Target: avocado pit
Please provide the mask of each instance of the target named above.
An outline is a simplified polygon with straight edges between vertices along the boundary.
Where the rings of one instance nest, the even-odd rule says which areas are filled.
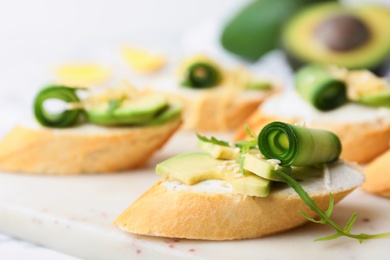
[[[363,45],[371,39],[371,33],[366,24],[362,20],[355,16],[350,14],[339,14],[330,17],[321,22],[314,30],[314,36],[316,40],[327,48],[333,51],[345,52],[359,47]]]

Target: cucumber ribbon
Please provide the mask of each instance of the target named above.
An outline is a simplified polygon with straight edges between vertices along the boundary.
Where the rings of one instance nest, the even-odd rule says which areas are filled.
[[[182,84],[183,85],[188,87],[200,89],[205,88],[209,88],[215,86],[219,83],[221,77],[221,73],[218,68],[211,64],[206,62],[197,62],[190,65],[186,70]]]
[[[162,124],[166,122],[180,117],[182,109],[182,104],[177,102],[170,102],[164,95],[149,95],[141,96],[133,100],[129,100],[124,96],[118,99],[108,100],[101,100],[97,97],[98,103],[90,102],[82,102],[77,95],[77,88],[73,88],[64,86],[52,85],[41,90],[36,96],[34,103],[34,111],[35,117],[41,125],[49,127],[69,127],[81,122],[84,114],[83,120],[95,124],[109,126],[136,125],[141,126]],[[49,111],[45,106],[45,102],[49,100],[59,100],[65,102],[67,107],[58,112]],[[81,106],[72,106],[72,103],[81,104]]]
[[[81,101],[76,94],[77,89],[63,86],[56,85],[52,85],[42,89],[36,96],[34,103],[34,113],[37,120],[41,125],[52,127],[67,127],[75,124],[79,119],[82,109],[66,109],[56,113],[54,112],[49,112],[45,107],[44,103],[48,100],[60,100],[66,103],[77,103]]]
[[[319,65],[309,65],[302,68],[296,73],[295,80],[295,85],[296,89],[301,96],[307,101],[313,105],[317,109],[322,111],[326,111],[331,110],[340,106],[347,101],[347,97],[346,84],[342,81],[335,78],[326,70],[326,68]]]
[[[285,166],[306,166],[335,162],[339,157],[342,149],[340,140],[336,135],[328,131],[308,128],[281,122],[272,122],[264,127],[258,137],[258,144],[260,152],[268,159],[277,159],[281,161],[280,165]]]

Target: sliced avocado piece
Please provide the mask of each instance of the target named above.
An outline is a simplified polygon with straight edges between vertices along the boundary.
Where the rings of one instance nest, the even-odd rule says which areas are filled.
[[[246,89],[251,90],[268,90],[272,88],[272,84],[270,82],[264,81],[258,81],[254,80],[256,81],[251,81],[247,83]]]
[[[147,122],[153,119],[157,114],[168,106],[168,102],[167,98],[162,95],[147,95],[134,100],[122,100],[112,101],[105,103],[86,109],[86,112],[88,120],[93,123],[107,125],[114,125],[121,124],[119,125],[130,124],[142,124]]]
[[[380,92],[378,93],[361,96],[359,100],[357,101],[359,102],[366,105],[377,107],[385,107],[390,108],[390,90],[385,90],[387,91]]]
[[[269,180],[278,181],[282,181],[281,179],[272,172],[272,170],[275,170],[275,164],[272,164],[271,162],[258,157],[257,155],[251,154],[246,154],[244,159],[243,168],[248,171],[261,177]],[[289,174],[291,173],[291,168],[287,167],[283,167],[279,166],[278,169],[279,170]]]
[[[385,65],[390,55],[390,30],[383,24],[390,24],[390,10],[384,7],[359,5],[354,8],[348,8],[344,5],[336,3],[322,3],[306,7],[292,17],[286,24],[282,33],[282,44],[288,59],[293,68],[296,69],[307,63],[327,64],[331,64],[352,69],[369,69],[377,72],[380,67]]]
[[[226,146],[215,144],[208,142],[203,141],[199,140],[198,147],[207,152],[215,158],[220,159],[237,160],[239,156],[239,152],[240,152],[238,147],[234,147]]]
[[[175,103],[171,102],[168,107],[163,110],[156,115],[155,117],[145,124],[146,125],[159,125],[168,122],[168,121],[176,119],[180,117],[183,107],[184,106],[180,103]]]
[[[179,180],[188,185],[192,185],[204,180],[216,179],[217,180],[224,180],[232,184],[233,190],[234,192],[251,196],[259,196],[263,197],[269,194],[271,180],[266,180],[250,173],[238,176],[233,171],[226,169],[221,171],[221,167],[227,168],[226,161],[213,158],[210,154],[203,152],[193,152],[195,153],[190,153],[178,155],[156,165],[156,173],[157,173],[166,177]]]
[[[179,180],[188,185],[192,185],[198,182],[208,179],[223,179],[222,172],[217,170],[217,166],[222,165],[223,161],[213,158],[210,154],[206,153],[198,152],[190,153],[182,154],[172,157],[156,165],[156,173],[162,175],[166,177],[171,177],[175,179]]]
[[[231,181],[233,190],[235,192],[241,194],[249,195],[250,196],[265,197],[269,195],[271,188],[271,180],[262,178],[254,174],[248,173],[243,177],[239,178],[236,178]]]

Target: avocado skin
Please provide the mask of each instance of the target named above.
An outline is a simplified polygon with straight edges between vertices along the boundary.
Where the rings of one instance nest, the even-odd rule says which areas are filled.
[[[306,13],[308,13],[311,7],[309,6],[296,13],[289,21],[282,32],[282,47],[286,60],[294,71],[296,71],[308,63],[314,63],[329,64],[330,62],[324,59],[320,62],[316,61],[320,58],[312,56],[311,59],[305,59],[301,57],[289,48],[289,43],[286,39],[287,32],[296,34],[297,35],[301,35],[306,33],[290,26],[291,21],[298,19]],[[371,71],[378,76],[384,76],[390,70],[390,36],[381,44],[376,44],[371,53],[375,53],[378,48],[383,48],[385,54],[378,56],[378,60],[375,62],[370,61],[365,64],[354,67],[354,65],[348,65],[333,63],[332,64],[348,68],[349,69],[366,69]],[[374,11],[362,13],[358,11],[374,7],[372,6],[361,6],[354,9],[345,9],[340,5],[338,8],[340,12],[351,12],[364,21],[369,21],[366,19],[379,19],[384,16],[373,17],[369,17],[368,13],[375,15]],[[313,6],[312,10],[315,12],[322,6],[324,9],[329,7],[329,3],[320,3]],[[310,44],[311,41],[306,41],[300,45],[305,48],[306,52],[312,48]],[[383,34],[390,35],[388,30],[389,29],[383,26]],[[390,15],[388,19],[383,21],[383,25],[390,22]],[[348,57],[346,52],[345,58],[353,61],[354,57]],[[320,22],[329,17],[324,15],[322,20],[317,20]],[[332,10],[326,15],[333,15]],[[370,56],[370,53],[365,52],[365,55]],[[381,9],[378,5],[377,10]],[[340,56],[344,55],[341,51]],[[301,21],[302,25],[305,21]],[[292,30],[297,30],[294,32],[290,31]],[[313,36],[313,42],[315,41]],[[371,40],[375,41],[375,38]],[[376,35],[371,36],[375,37]]]
[[[280,34],[283,26],[286,21],[299,10],[305,6],[313,3],[322,2],[334,2],[334,0],[257,0],[244,7],[239,13],[228,22],[224,28],[220,37],[220,41],[223,47],[228,51],[250,61],[255,61],[268,52],[279,47]]]

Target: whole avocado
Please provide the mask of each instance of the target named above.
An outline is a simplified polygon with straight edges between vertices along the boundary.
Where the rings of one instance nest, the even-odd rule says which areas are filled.
[[[230,20],[223,29],[220,40],[222,45],[226,50],[243,58],[252,61],[256,60],[269,51],[279,47],[280,35],[284,23],[299,10],[307,5],[319,2],[330,2],[335,0],[255,0],[247,5]]]
[[[383,7],[375,6],[368,6],[346,7],[337,3],[321,3],[303,9],[292,17],[285,26],[282,33],[282,45],[288,60],[292,67],[296,69],[307,63],[326,64],[336,65],[350,69],[368,69],[380,75],[384,73],[385,67],[390,56],[390,29],[385,25],[390,25],[390,10]]]

